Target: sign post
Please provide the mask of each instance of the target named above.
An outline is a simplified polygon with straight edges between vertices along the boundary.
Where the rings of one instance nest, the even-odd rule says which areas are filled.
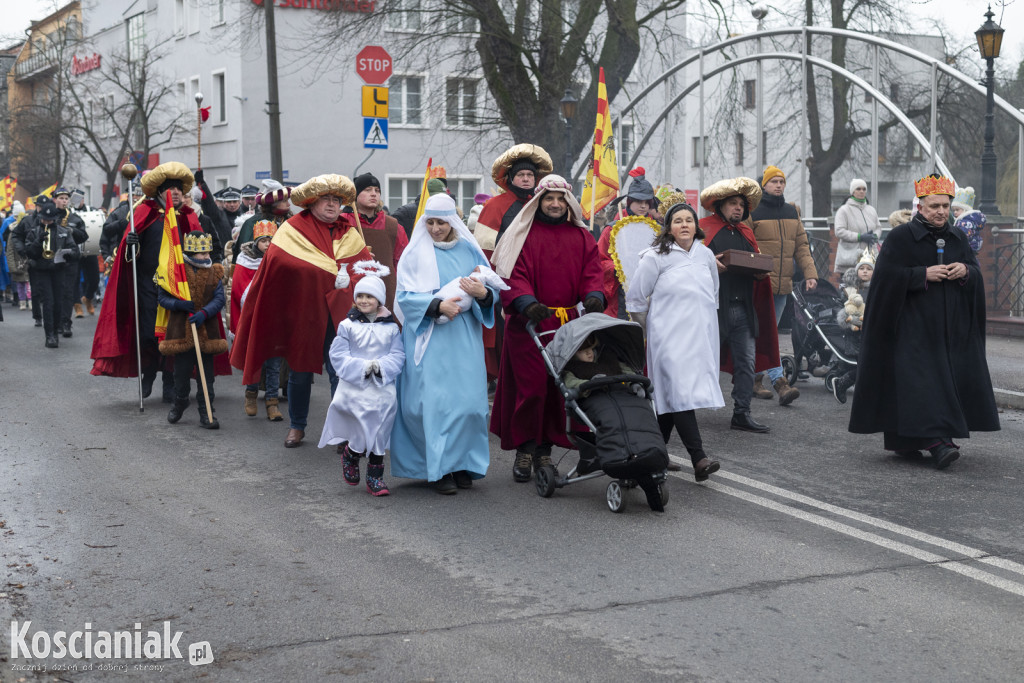
[[[385,85],[393,72],[391,56],[382,46],[366,46],[356,54],[356,74],[367,84],[362,87],[361,112],[364,118],[363,135],[365,149],[388,149],[389,90]]]

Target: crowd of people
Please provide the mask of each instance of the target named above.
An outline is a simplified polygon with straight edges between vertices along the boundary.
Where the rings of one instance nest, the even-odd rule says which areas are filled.
[[[640,168],[593,233],[569,182],[554,173],[549,155],[537,145],[519,144],[495,159],[491,174],[502,193],[478,197],[467,222],[441,175],[430,180],[428,200],[387,211],[376,176],[319,175],[291,188],[275,182],[212,193],[200,172],[171,161],[146,172],[104,222],[99,258],[81,256],[88,236],[64,186],[4,220],[3,290],[43,327],[47,348],[68,337],[78,301],[93,315],[101,264],[108,275],[92,347],[93,375],[139,378],[142,398],[149,397],[159,374],[171,424],[185,419],[195,381],[200,427],[220,428],[212,412],[215,379],[241,370],[241,409],[255,418],[262,387],[267,420],[285,421],[279,402],[287,401],[286,449],[300,447],[306,439],[314,374],[326,373],[331,397],[318,444],[337,448],[345,483],[360,485],[363,458],[368,493],[388,496],[383,463],[389,453],[391,476],[427,480],[446,496],[471,487],[490,470],[488,431],[514,454],[512,478],[523,483],[551,464],[553,447],[569,448],[564,397],[549,374],[533,338],[588,314],[631,319],[643,329],[657,422],[667,443],[674,427],[690,457],[697,482],[720,469],[721,461],[705,451],[695,411],[725,407],[719,372],[732,374],[732,429],[763,435],[772,430],[752,415],[754,397],[791,405],[800,392],[787,380],[780,361],[778,327],[795,286],[813,292],[820,279],[797,206],[785,201],[786,173],[770,165],[759,181],[741,176],[712,183],[698,195],[704,217],[671,184],[655,189]],[[999,427],[984,355],[984,289],[976,257],[986,219],[971,208],[971,188],[957,190],[948,178],[929,176],[915,184],[919,207],[881,242],[881,229],[862,180],[852,181],[849,198],[836,215],[835,274],[843,279],[837,324],[861,337],[862,355],[855,367],[844,367],[830,386],[841,403],[855,384],[850,430],[863,433],[884,432],[884,447],[906,457],[928,449],[940,469],[960,454],[952,439]],[[188,296],[163,281],[159,265],[168,225],[177,225]],[[616,234],[630,221],[650,226],[649,240],[626,256]],[[949,219],[950,205],[969,226],[957,231]]]

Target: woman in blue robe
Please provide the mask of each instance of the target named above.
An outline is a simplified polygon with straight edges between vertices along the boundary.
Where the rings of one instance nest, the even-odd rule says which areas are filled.
[[[488,267],[487,259],[457,214],[454,201],[446,195],[431,196],[398,265],[396,313],[403,324],[403,341],[407,352],[404,370],[397,382],[399,409],[391,440],[391,476],[422,479],[435,483],[438,493],[453,494],[460,488],[471,488],[473,480],[484,477],[489,466],[488,401],[482,327],[493,327],[497,292],[469,276],[477,266]],[[459,279],[459,288],[469,296],[468,309],[462,310],[456,296],[444,300],[436,295],[442,285]]]

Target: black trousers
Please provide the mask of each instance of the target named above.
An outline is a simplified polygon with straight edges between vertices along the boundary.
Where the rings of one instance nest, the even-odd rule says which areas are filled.
[[[690,410],[658,415],[658,421],[665,443],[669,441],[673,427],[675,427],[694,465],[700,460],[706,456],[702,446],[702,440],[694,410]]]
[[[96,255],[91,256],[82,256],[79,262],[79,270],[83,281],[76,289],[75,301],[80,300],[83,296],[90,301],[94,299],[97,293],[100,279],[99,264]]]
[[[46,336],[57,334],[61,331],[61,307],[64,296],[64,286],[66,275],[66,266],[59,266],[51,269],[29,269],[29,275],[32,292],[33,307],[38,303]]]
[[[73,305],[78,302],[77,295],[80,276],[79,261],[74,261],[65,266],[64,272],[65,278],[63,292],[63,297],[61,301],[61,320],[70,328],[73,312]]]
[[[174,397],[176,402],[183,402],[188,401],[191,390],[191,379],[196,373],[197,397],[197,402],[202,405],[204,401],[202,390],[202,385],[197,372],[197,359],[195,349],[174,356],[173,366],[174,390]],[[213,355],[202,353],[204,372],[212,400],[212,386],[214,378],[213,367]]]

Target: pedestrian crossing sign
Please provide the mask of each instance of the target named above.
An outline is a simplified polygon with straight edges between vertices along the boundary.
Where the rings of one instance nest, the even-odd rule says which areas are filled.
[[[388,149],[388,119],[384,118],[364,117],[364,148],[375,149]]]

